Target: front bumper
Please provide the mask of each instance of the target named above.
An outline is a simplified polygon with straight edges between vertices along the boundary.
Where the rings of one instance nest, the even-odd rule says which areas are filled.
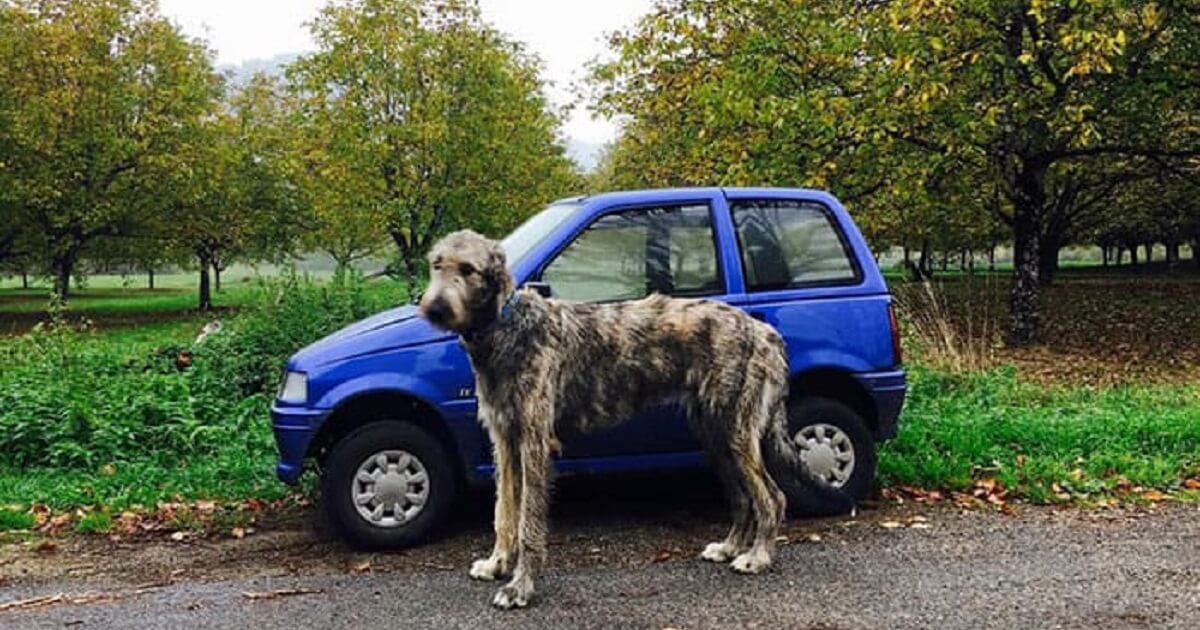
[[[896,437],[898,430],[898,422],[905,398],[907,386],[905,371],[894,371],[859,374],[855,376],[871,396],[874,401],[877,413],[877,422],[874,433],[877,440],[884,440]]]
[[[312,409],[276,404],[271,409],[274,434],[279,455],[279,460],[276,467],[276,475],[282,482],[292,485],[297,483],[304,469],[304,460],[308,452],[308,448],[316,432],[328,413],[328,410]]]

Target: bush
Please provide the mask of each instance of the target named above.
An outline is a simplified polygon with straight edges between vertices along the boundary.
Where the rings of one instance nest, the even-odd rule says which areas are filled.
[[[368,297],[358,276],[338,277],[332,284],[318,285],[291,274],[263,283],[252,304],[225,324],[222,329],[199,344],[165,345],[140,356],[130,356],[128,351],[68,322],[61,309],[51,308],[51,322],[10,343],[0,345],[0,414],[0,468],[17,469],[39,467],[93,471],[108,463],[151,461],[165,466],[231,449],[268,461],[272,450],[268,408],[287,356],[334,330],[386,306],[381,299]]]

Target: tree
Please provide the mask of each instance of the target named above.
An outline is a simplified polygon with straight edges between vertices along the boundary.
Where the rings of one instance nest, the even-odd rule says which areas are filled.
[[[142,191],[142,199],[158,200],[162,222],[157,229],[177,247],[191,253],[199,273],[198,309],[212,309],[212,272],[218,273],[234,260],[278,259],[292,252],[306,221],[298,190],[291,178],[294,162],[287,139],[290,120],[282,107],[279,87],[267,76],[258,76],[242,89],[233,92],[220,108],[204,118],[188,144],[182,145],[174,155],[157,166],[161,177],[155,178],[153,187]]]
[[[1075,166],[1097,156],[1128,165],[1131,170],[1113,172],[1099,187],[1112,186],[1114,180],[1132,176],[1139,160],[1172,161],[1200,153],[1200,133],[1196,132],[1197,109],[1174,95],[1174,85],[1196,84],[1198,72],[1195,62],[1198,23],[1187,2],[1075,1],[1020,0],[925,3],[914,1],[889,4],[885,13],[893,29],[873,29],[870,62],[863,65],[883,78],[876,92],[881,106],[874,110],[891,138],[993,174],[1008,202],[998,216],[1012,227],[1014,240],[1014,281],[1010,301],[1009,344],[1024,345],[1037,339],[1042,238],[1068,213],[1078,211],[1080,201],[1064,198],[1091,187],[1082,185],[1073,172]]]
[[[993,234],[996,220],[1008,226],[1013,236],[1015,260],[1008,341],[1015,346],[1033,343],[1037,336],[1040,267],[1044,240],[1054,254],[1089,223],[1105,195],[1153,167],[1160,169],[1200,153],[1199,111],[1195,87],[1200,84],[1200,25],[1187,1],[1141,2],[1130,0],[916,0],[833,2],[663,0],[633,30],[612,36],[616,58],[592,67],[593,103],[600,111],[630,118],[612,152],[613,170],[653,183],[800,184],[828,188],[859,209],[867,233],[888,233],[908,247],[917,239],[925,252],[946,225],[963,234]],[[1104,159],[1104,176],[1095,179],[1087,166]]]
[[[558,116],[549,111],[542,92],[536,59],[481,20],[477,6],[463,0],[356,0],[326,6],[311,26],[318,51],[293,63],[288,72],[309,128],[305,137],[320,140],[311,170],[342,196],[335,205],[321,199],[313,200],[319,214],[335,217],[345,211],[369,225],[381,224],[397,249],[410,296],[415,295],[424,256],[436,237],[466,223],[482,231],[498,232],[512,226],[536,204],[560,195],[577,182],[556,134]]]
[[[173,24],[159,15],[152,0],[10,0],[0,6],[0,91],[0,144],[7,145],[3,166],[8,198],[25,224],[38,231],[46,246],[57,293],[67,298],[70,279],[85,248],[97,237],[118,233],[119,226],[137,223],[130,215],[142,205],[130,201],[134,182],[155,159],[174,151],[215,97],[217,84],[204,45],[184,37]]]

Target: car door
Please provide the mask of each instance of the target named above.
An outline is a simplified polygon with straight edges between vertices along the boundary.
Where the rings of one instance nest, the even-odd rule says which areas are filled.
[[[851,247],[851,238],[861,238],[847,221],[840,221],[831,200],[820,198],[790,197],[774,195],[730,197],[728,206],[738,245],[741,272],[738,293],[729,301],[744,308],[749,314],[778,328],[787,343],[791,370],[795,373],[811,368],[832,367],[862,372],[892,362],[891,352],[884,344],[863,342],[877,337],[886,329],[888,297],[881,280],[866,275]]]
[[[703,198],[605,209],[599,213],[541,268],[536,279],[549,285],[554,297],[573,301],[608,303],[639,299],[655,293],[681,297],[722,297],[726,293],[724,263],[717,245],[715,198]],[[613,428],[587,435],[564,435],[564,459],[679,452],[697,449],[679,405],[665,402]],[[588,361],[605,361],[606,357],[585,357],[579,368],[587,371]]]

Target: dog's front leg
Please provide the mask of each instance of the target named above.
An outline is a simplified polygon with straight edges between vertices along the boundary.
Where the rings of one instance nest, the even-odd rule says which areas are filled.
[[[521,418],[523,422],[519,448],[521,481],[520,492],[517,563],[511,581],[496,592],[492,604],[503,609],[527,606],[534,592],[534,581],[545,560],[547,549],[547,513],[553,437],[551,426],[553,418],[549,401],[544,398],[527,407],[528,413]]]
[[[498,424],[494,414],[488,423],[489,434],[493,444],[494,462],[496,474],[496,500],[494,514],[495,543],[490,558],[476,560],[471,566],[470,577],[481,580],[493,580],[510,572],[517,549],[517,536],[519,524],[519,507],[521,488],[520,458],[512,425]]]

